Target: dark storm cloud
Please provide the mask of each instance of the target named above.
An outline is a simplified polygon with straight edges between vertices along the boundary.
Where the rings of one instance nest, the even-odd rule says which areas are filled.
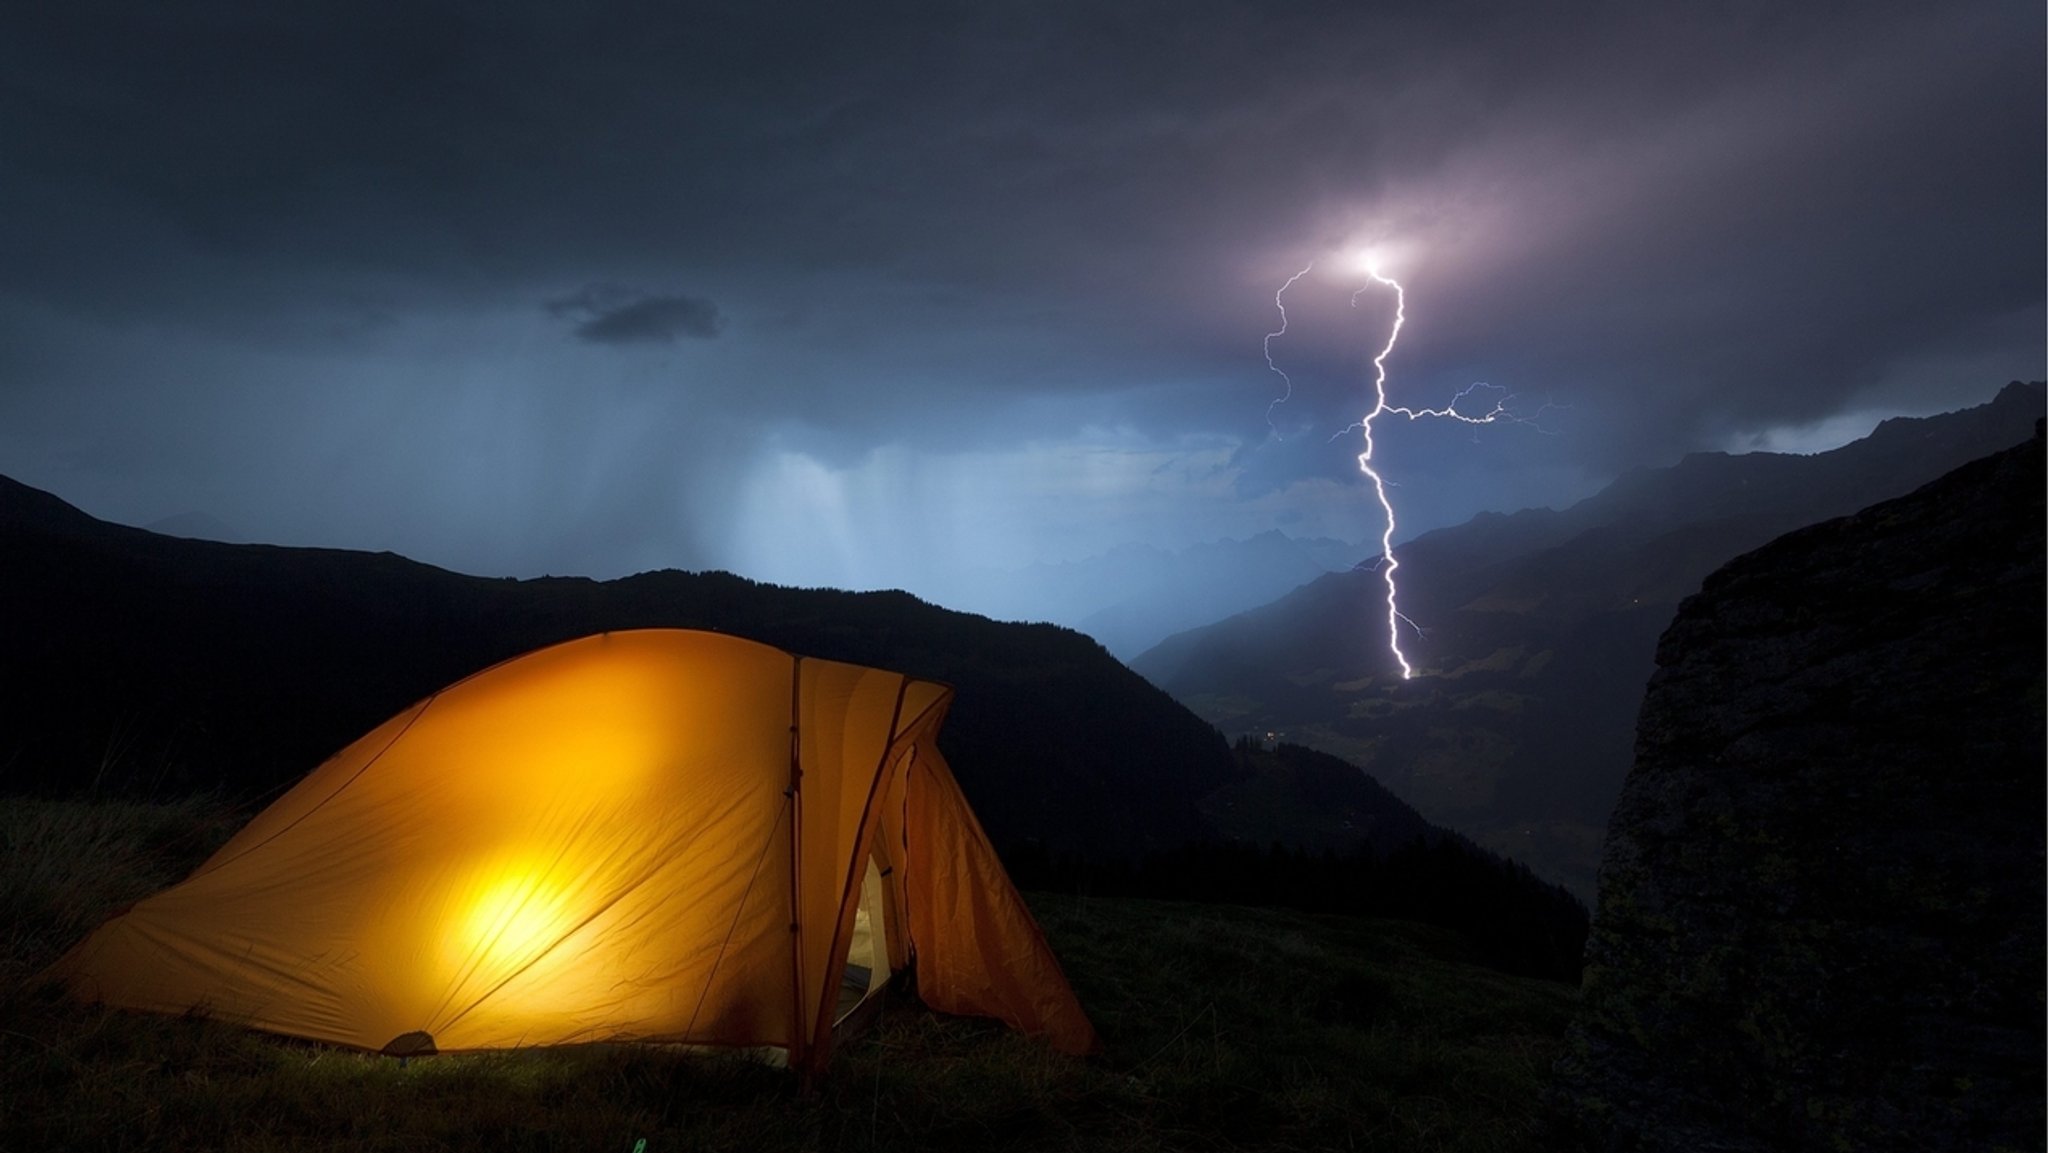
[[[431,492],[436,459],[575,505],[708,487],[663,450],[587,460],[621,435],[661,437],[718,421],[718,484],[746,468],[744,445],[800,442],[809,458],[847,465],[883,444],[993,451],[1107,427],[1164,445],[1180,437],[1236,438],[1248,495],[1312,476],[1352,485],[1354,446],[1327,439],[1358,415],[1360,367],[1384,317],[1337,279],[1302,285],[1296,327],[1276,349],[1302,386],[1282,441],[1266,442],[1260,337],[1273,324],[1272,290],[1302,264],[1367,239],[1410,244],[1411,325],[1393,365],[1396,386],[1430,404],[1481,378],[1572,407],[1553,438],[1488,429],[1484,453],[1412,463],[1473,508],[1549,497],[1514,478],[1660,463],[1731,433],[1884,404],[1925,410],[1978,400],[2009,375],[2040,375],[2044,228],[2043,12],[2036,2],[1615,4],[1130,2],[991,5],[143,4],[14,5],[0,23],[0,472],[7,426],[28,446],[71,434],[82,457],[152,430],[93,433],[152,390],[175,390],[197,429],[176,450],[211,462],[260,441],[290,460],[353,460],[400,420],[367,407],[306,419],[299,396],[361,395],[411,380],[458,442],[478,422],[554,447],[512,460],[422,457],[414,488]],[[587,414],[580,440],[544,437],[597,370],[558,347],[564,321],[584,343],[659,343],[632,371],[688,378],[688,406]],[[654,526],[697,514],[606,511],[598,522]],[[560,293],[582,283],[644,286],[641,294]]]
[[[572,295],[547,302],[545,307],[551,315],[576,321],[574,333],[579,340],[598,344],[673,343],[680,338],[711,339],[719,335],[725,321],[715,303],[707,299],[679,294],[651,295],[612,285],[589,285]]]

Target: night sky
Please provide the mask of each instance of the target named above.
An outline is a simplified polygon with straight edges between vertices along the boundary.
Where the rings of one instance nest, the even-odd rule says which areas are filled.
[[[2013,3],[820,5],[322,4],[106,4],[69,0],[0,15],[0,471],[127,524],[203,512],[248,540],[392,550],[463,571],[516,576],[718,567],[785,583],[904,587],[945,602],[971,601],[972,569],[1083,557],[1126,542],[1172,547],[1269,530],[1363,540],[1381,527],[1342,429],[1360,416],[1392,303],[1356,263],[1368,249],[1408,288],[1408,324],[1388,365],[1393,402],[1437,406],[1474,381],[1493,384],[1537,425],[1383,425],[1379,458],[1412,531],[1588,495],[1620,471],[1704,449],[1830,448],[1891,415],[1943,412],[2044,374],[2044,15],[2038,0]],[[1286,405],[1260,351],[1279,286],[1310,261],[1272,351],[1296,383]]]

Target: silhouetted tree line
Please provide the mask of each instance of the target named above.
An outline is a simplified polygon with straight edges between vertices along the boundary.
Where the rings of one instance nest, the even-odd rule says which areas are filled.
[[[1382,854],[1363,847],[1347,853],[1298,851],[1276,843],[1262,848],[1241,843],[1198,842],[1135,859],[1088,859],[1052,854],[1036,843],[1013,846],[1004,858],[1013,879],[1022,888],[1053,892],[1291,908],[1311,912],[1407,920],[1452,929],[1470,941],[1483,964],[1512,974],[1578,983],[1589,926],[1588,909],[1566,890],[1454,834],[1440,833]]]

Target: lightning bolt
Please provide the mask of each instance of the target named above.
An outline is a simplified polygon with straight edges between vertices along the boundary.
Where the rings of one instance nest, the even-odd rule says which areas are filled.
[[[1280,316],[1280,328],[1265,335],[1262,345],[1268,369],[1281,378],[1285,386],[1284,393],[1271,401],[1266,411],[1266,419],[1272,439],[1280,439],[1280,433],[1273,419],[1273,412],[1275,408],[1291,399],[1292,391],[1291,377],[1275,363],[1271,347],[1273,339],[1287,334],[1288,320],[1283,298],[1286,291],[1311,271],[1315,263],[1311,261],[1286,281],[1274,294],[1274,304]]]
[[[1384,515],[1384,526],[1381,538],[1384,564],[1379,568],[1385,585],[1389,649],[1400,666],[1404,680],[1413,678],[1412,666],[1400,646],[1398,626],[1403,617],[1398,608],[1395,574],[1400,565],[1391,546],[1396,527],[1395,509],[1387,494],[1385,480],[1372,463],[1375,446],[1373,424],[1376,418],[1394,410],[1387,402],[1385,361],[1394,349],[1405,320],[1405,290],[1397,281],[1381,275],[1376,269],[1368,269],[1368,275],[1375,281],[1393,288],[1396,300],[1395,317],[1385,344],[1374,358],[1374,407],[1357,423],[1363,435],[1364,450],[1357,458],[1361,472],[1369,478]],[[1361,288],[1352,295],[1352,306],[1356,305]],[[1408,411],[1409,420],[1416,419],[1418,414]]]
[[[1394,291],[1396,312],[1385,343],[1374,357],[1373,406],[1360,420],[1333,435],[1332,441],[1355,430],[1361,432],[1365,449],[1356,457],[1361,472],[1368,478],[1383,515],[1382,547],[1377,570],[1384,581],[1389,650],[1400,667],[1403,680],[1413,679],[1414,668],[1400,644],[1400,624],[1405,623],[1419,634],[1422,628],[1399,610],[1396,573],[1400,566],[1391,544],[1397,530],[1396,513],[1388,492],[1390,484],[1374,465],[1374,421],[1391,413],[1413,421],[1428,417],[1481,425],[1505,421],[1539,426],[1542,413],[1554,407],[1547,402],[1534,418],[1520,416],[1507,407],[1516,398],[1503,387],[1481,382],[1466,386],[1441,408],[1416,408],[1388,403],[1386,359],[1392,354],[1405,322],[1405,289],[1399,282],[1370,266],[1366,269],[1371,281]],[[1268,426],[1279,436],[1271,415],[1273,408],[1291,397],[1292,380],[1272,359],[1271,341],[1287,332],[1287,318],[1283,300],[1284,292],[1313,268],[1313,262],[1289,278],[1274,295],[1281,318],[1280,328],[1266,335],[1264,344],[1267,366],[1287,383],[1287,393],[1268,404]],[[1476,416],[1459,411],[1459,403],[1481,389],[1496,393],[1492,406]],[[1351,305],[1356,308],[1359,297],[1374,286],[1366,283],[1351,294]]]

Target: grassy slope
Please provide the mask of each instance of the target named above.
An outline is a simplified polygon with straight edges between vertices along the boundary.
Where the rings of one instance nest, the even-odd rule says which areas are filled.
[[[800,1098],[786,1074],[738,1062],[618,1046],[438,1057],[408,1064],[265,1036],[221,1024],[87,1009],[58,1000],[32,974],[104,914],[182,874],[231,831],[231,819],[203,802],[158,806],[0,801],[0,1081],[0,1149],[586,1149],[628,1152],[644,1137],[647,1153],[692,1149],[1531,1149],[1541,1080],[1555,1055],[1576,990],[1477,968],[1457,936],[1420,926],[1227,907],[1064,897],[1033,901],[1047,934],[1107,1042],[1108,1054],[1086,1063],[1061,1057],[989,1023],[942,1017],[909,1000],[890,1003],[877,1027],[842,1050],[822,1091]]]

